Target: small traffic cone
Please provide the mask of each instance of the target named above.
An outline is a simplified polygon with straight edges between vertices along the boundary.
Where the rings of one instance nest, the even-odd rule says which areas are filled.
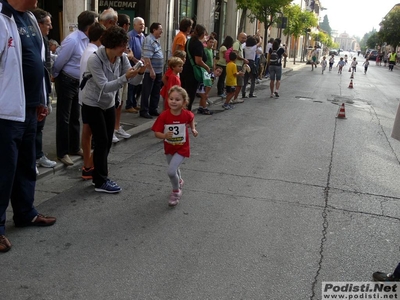
[[[354,70],[351,74],[350,79],[354,79]]]
[[[342,104],[339,108],[336,118],[340,118],[341,119],[346,118],[345,113],[345,105],[343,102]]]
[[[353,88],[353,80],[351,80],[349,85],[348,88]]]

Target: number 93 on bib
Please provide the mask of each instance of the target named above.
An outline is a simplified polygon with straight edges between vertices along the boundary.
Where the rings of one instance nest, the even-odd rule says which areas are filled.
[[[186,124],[168,124],[164,125],[164,133],[171,132],[173,132],[173,136],[169,139],[165,139],[166,142],[173,145],[181,145],[185,143],[186,141]]]

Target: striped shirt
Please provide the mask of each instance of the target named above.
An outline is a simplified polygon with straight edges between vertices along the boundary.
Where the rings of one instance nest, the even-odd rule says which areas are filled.
[[[149,58],[151,62],[151,64],[156,74],[159,74],[163,72],[163,53],[159,40],[155,38],[153,34],[150,33],[148,36],[146,36],[143,42],[142,49],[142,58]],[[146,72],[150,72],[147,68]]]

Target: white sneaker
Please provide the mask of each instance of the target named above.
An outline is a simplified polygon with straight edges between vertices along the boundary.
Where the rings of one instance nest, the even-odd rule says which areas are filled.
[[[37,166],[36,167],[36,174],[39,175],[40,173]]]
[[[233,99],[229,102],[235,104],[239,103],[243,103],[245,101],[242,99],[236,98],[238,99]]]
[[[49,159],[44,155],[39,159],[37,160],[37,164],[42,167],[49,168],[53,168],[58,164],[54,161],[52,161]]]
[[[127,139],[131,137],[130,133],[129,135],[120,125],[119,129],[114,131],[115,134],[123,138]]]
[[[115,143],[119,142],[120,141],[117,137],[115,133],[114,132],[112,142]]]

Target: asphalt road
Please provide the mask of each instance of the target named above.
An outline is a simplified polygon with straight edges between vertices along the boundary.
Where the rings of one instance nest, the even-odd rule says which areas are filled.
[[[149,131],[113,147],[110,156],[110,177],[124,189],[119,195],[97,194],[89,182],[81,182],[78,166],[58,171],[57,176],[45,176],[37,182],[37,206],[40,212],[56,216],[58,222],[50,228],[14,228],[9,217],[7,235],[13,244],[13,249],[0,257],[1,299],[86,299],[256,299],[289,300],[320,299],[322,281],[370,281],[372,272],[379,270],[392,271],[399,258],[400,143],[390,138],[395,113],[399,102],[398,93],[399,71],[390,72],[371,63],[367,75],[362,74],[362,58],[353,80],[354,88],[349,89],[350,73],[337,74],[337,68],[322,75],[320,67],[312,71],[310,65],[301,65],[285,75],[281,85],[280,98],[271,99],[267,83],[257,86],[257,98],[247,100],[233,110],[197,117],[199,136],[191,139],[191,156],[181,167],[185,183],[181,203],[173,210],[167,206],[171,188],[166,172],[166,163],[161,142]],[[336,119],[340,103],[345,103],[346,119]]]

